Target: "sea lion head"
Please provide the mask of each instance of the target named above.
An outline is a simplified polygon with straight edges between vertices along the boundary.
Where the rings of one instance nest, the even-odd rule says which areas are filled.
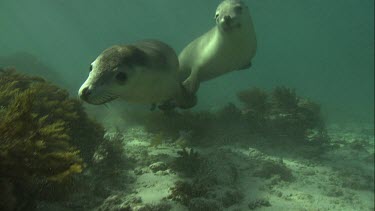
[[[129,85],[133,83],[134,77],[140,69],[144,68],[147,64],[147,55],[141,50],[134,46],[130,45],[123,46],[117,45],[104,50],[91,64],[90,67],[89,75],[87,79],[80,88],[78,94],[81,99],[86,102],[91,104],[98,105],[111,101],[119,97]]]
[[[220,31],[227,32],[232,31],[241,27],[242,24],[245,23],[247,18],[250,17],[248,7],[240,0],[225,0],[217,7],[216,11],[215,16],[216,23],[220,30]]]

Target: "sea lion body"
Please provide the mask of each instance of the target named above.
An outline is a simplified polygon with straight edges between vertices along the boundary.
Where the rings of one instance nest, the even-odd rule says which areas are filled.
[[[90,66],[91,70],[87,79],[80,88],[78,93],[81,99],[91,104],[99,105],[113,100],[117,98],[121,98],[128,102],[146,104],[154,104],[163,103],[167,101],[174,101],[178,106],[185,107],[184,92],[178,78],[178,71],[179,65],[178,58],[174,50],[166,44],[162,42],[154,40],[148,40],[128,45],[115,45],[103,51]]]
[[[249,68],[251,65],[251,60],[255,55],[257,46],[255,33],[251,17],[247,7],[241,0],[224,0],[217,8],[215,17],[217,25],[206,33],[190,43],[182,51],[179,56],[180,68],[180,79],[183,80],[183,85],[189,93],[196,93],[200,82],[212,79],[229,72]]]

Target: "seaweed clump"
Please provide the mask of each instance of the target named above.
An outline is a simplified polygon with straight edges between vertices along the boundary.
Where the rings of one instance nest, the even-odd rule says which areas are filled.
[[[242,105],[241,107],[231,103],[218,110],[202,111],[197,112],[187,111],[152,112],[145,114],[134,112],[128,114],[128,122],[137,123],[145,127],[146,131],[156,134],[160,134],[173,140],[177,140],[181,141],[181,134],[186,133],[190,134],[188,139],[184,139],[183,145],[191,146],[198,145],[202,146],[204,145],[209,146],[220,143],[228,144],[238,140],[243,140],[243,137],[263,136],[271,141],[276,140],[306,145],[322,145],[328,141],[328,137],[320,109],[320,105],[297,95],[295,90],[282,86],[274,88],[271,92],[255,87],[238,92],[237,96]],[[161,140],[156,139],[152,141],[151,146],[156,146],[160,144]]]
[[[16,96],[14,100],[8,107],[7,111],[0,118],[0,132],[1,136],[0,155],[0,167],[2,175],[7,175],[11,177],[28,176],[28,177],[37,176],[45,176],[48,180],[55,181],[62,181],[66,177],[73,173],[81,173],[83,165],[82,159],[79,156],[79,151],[70,145],[68,141],[70,138],[66,131],[68,131],[64,121],[58,120],[50,123],[46,123],[47,116],[40,117],[36,116],[31,112],[36,90],[29,90]]]
[[[184,176],[191,177],[197,175],[203,164],[203,158],[196,152],[192,149],[191,148],[188,152],[184,147],[183,150],[177,152],[179,156],[172,162],[172,169],[178,172],[183,174]]]
[[[18,73],[13,69],[0,69],[0,175],[0,179],[10,187],[10,193],[3,193],[1,189],[0,194],[12,194],[18,209],[33,210],[36,198],[46,196],[45,192],[57,189],[72,179],[73,175],[80,173],[84,167],[84,161],[89,162],[98,143],[103,139],[104,131],[98,124],[88,119],[79,101],[70,98],[67,92],[45,81],[41,78],[23,75]],[[0,208],[9,207],[5,204],[0,204]],[[49,186],[52,190],[44,190]]]
[[[258,199],[251,201],[248,205],[249,209],[251,210],[255,210],[262,207],[270,207],[271,205],[271,203],[266,199]]]
[[[244,116],[245,121],[251,123],[251,127],[249,127],[250,132],[255,133],[262,133],[266,132],[266,120],[267,114],[270,108],[270,104],[268,101],[269,98],[268,93],[263,90],[254,87],[249,89],[238,92],[237,95],[238,98],[243,105],[243,109],[242,112]]]
[[[186,206],[188,206],[189,205],[191,200],[195,198],[199,198],[203,197],[203,198],[208,194],[209,188],[208,186],[201,182],[193,181],[195,182],[180,181],[175,182],[175,186],[171,188],[171,194],[167,197],[170,199],[178,202]]]
[[[103,142],[104,132],[104,128],[98,123],[88,118],[88,117],[80,101],[76,99],[69,98],[69,93],[65,90],[61,89],[53,84],[49,83],[42,78],[33,76],[29,76],[17,73],[15,69],[8,69],[10,68],[4,70],[0,69],[0,107],[4,110],[8,110],[9,106],[16,96],[25,92],[29,92],[33,93],[32,105],[30,111],[36,118],[43,119],[45,125],[49,125],[55,123],[57,120],[64,123],[66,127],[66,135],[70,137],[68,142],[81,150],[80,154],[85,162],[90,163],[93,155],[99,143]],[[17,111],[13,114],[16,115]]]
[[[269,109],[268,94],[264,91],[260,89],[255,87],[250,89],[244,90],[237,93],[237,95],[238,99],[242,102],[244,106],[247,110],[244,111],[248,112],[252,112],[255,113],[259,115],[264,115],[267,111]]]
[[[327,137],[323,119],[322,118],[320,112],[320,107],[318,104],[306,99],[297,96],[295,90],[280,86],[282,87],[276,87],[270,94],[257,88],[253,88],[239,92],[237,95],[239,100],[243,103],[243,113],[245,118],[250,126],[252,132],[260,134],[267,137],[280,138],[293,141],[299,140],[306,141],[312,141],[315,143],[321,143],[327,141]]]
[[[163,112],[157,111],[149,113],[139,113],[135,112],[129,113],[127,117],[129,122],[133,122],[144,126],[147,131],[151,133],[158,134],[175,139],[179,138],[181,131],[192,131],[194,139],[198,139],[207,136],[215,120],[214,116],[210,112],[204,111],[196,112],[186,111],[182,112],[176,111]]]

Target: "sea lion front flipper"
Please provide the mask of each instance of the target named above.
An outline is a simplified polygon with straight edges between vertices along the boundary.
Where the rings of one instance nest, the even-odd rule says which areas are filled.
[[[237,70],[242,70],[250,68],[252,66],[252,62],[250,60],[250,62],[246,64]]]
[[[154,102],[152,105],[151,103],[150,111],[154,111],[156,108],[156,104]]]
[[[191,93],[187,90],[185,88],[182,83],[181,86],[181,93],[180,95],[176,97],[176,102],[177,106],[181,109],[189,109],[193,107],[197,104],[197,97],[195,93]]]
[[[185,90],[190,94],[195,94],[197,91],[199,87],[199,81],[197,75],[192,73],[182,84]]]
[[[167,101],[159,105],[158,104],[158,109],[164,111],[170,111],[176,108],[177,107],[176,103],[175,103],[170,100],[168,101]]]
[[[183,103],[179,102],[178,105],[179,108],[182,109],[189,109],[193,107],[197,104],[197,98],[195,94],[189,94],[186,99],[184,99]]]

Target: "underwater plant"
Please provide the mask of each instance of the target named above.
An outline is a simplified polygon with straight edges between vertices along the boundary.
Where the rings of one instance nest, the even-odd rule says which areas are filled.
[[[88,117],[80,101],[76,99],[69,98],[69,93],[65,90],[61,89],[53,84],[46,82],[43,78],[32,76],[28,76],[23,74],[17,73],[15,69],[0,69],[0,107],[6,108],[14,98],[17,95],[27,90],[34,93],[34,99],[32,103],[32,110],[30,111],[39,117],[43,117],[45,124],[51,124],[58,120],[65,122],[67,129],[67,135],[71,137],[69,142],[81,150],[81,155],[85,162],[89,163],[90,162],[98,144],[103,141],[104,129],[100,124],[88,118]]]
[[[185,147],[184,149],[177,152],[179,156],[180,157],[175,158],[171,165],[173,170],[174,170],[188,177],[192,177],[196,175],[200,169],[202,165],[203,161],[203,158],[196,152],[191,148],[188,152]]]
[[[159,134],[155,134],[150,140],[150,144],[149,147],[153,147],[156,148],[161,145],[162,145],[165,138],[162,133],[157,133]]]
[[[272,91],[271,96],[272,111],[277,113],[284,112],[292,112],[297,108],[299,100],[294,89],[292,89],[282,86],[278,86]]]
[[[58,120],[52,123],[46,124],[46,117],[38,117],[32,114],[31,110],[34,97],[33,91],[26,91],[18,95],[15,98],[7,107],[6,111],[3,111],[0,120],[0,174],[2,178],[7,178],[11,186],[17,187],[13,192],[16,196],[18,191],[34,192],[31,189],[35,180],[47,180],[51,182],[62,182],[73,174],[80,173],[83,167],[83,162],[79,155],[79,150],[71,146],[68,142],[70,138],[66,132],[67,129],[64,122]],[[28,210],[34,205],[29,205]],[[21,201],[24,199],[16,199]]]
[[[255,133],[264,133],[266,126],[266,118],[269,112],[270,107],[270,103],[268,101],[268,93],[263,90],[259,88],[254,87],[238,92],[237,94],[238,100],[243,104],[242,112],[242,116],[245,120],[250,126],[248,127],[250,132]]]
[[[265,115],[265,114],[268,110],[269,109],[268,96],[267,92],[264,91],[259,88],[254,87],[249,89],[238,92],[237,95],[238,98],[243,105],[246,110],[246,112],[253,112],[261,115]]]
[[[207,185],[204,184],[200,182],[195,181],[191,182],[183,181],[178,181],[174,184],[176,185],[170,189],[171,191],[170,195],[167,198],[178,202],[186,206],[188,206],[190,202],[192,199],[206,196],[209,190],[207,186]]]
[[[298,98],[295,90],[283,86],[279,86],[275,88],[274,89],[271,94],[271,101],[270,103],[272,104],[271,109],[273,112],[280,113],[287,113],[292,112],[296,109],[297,109],[299,98]]]
[[[323,119],[321,116],[321,109],[320,105],[307,99],[301,99],[298,104],[298,112],[304,119],[305,127],[310,128],[316,128],[323,129],[325,126]]]
[[[140,113],[134,112],[127,114],[127,120],[130,122],[139,124],[143,126],[148,132],[156,134],[161,134],[165,137],[173,139],[178,139],[180,135],[181,131],[192,131],[192,137],[196,140],[204,136],[208,133],[210,128],[212,124],[215,119],[213,115],[209,112],[205,111],[196,112],[188,111],[180,112],[182,111],[168,111],[170,112],[152,111],[154,112]]]
[[[240,109],[234,104],[233,103],[229,103],[226,105],[221,109],[216,112],[216,118],[220,120],[224,120],[225,122],[229,122],[238,121],[240,118],[241,120],[242,113]]]
[[[318,134],[320,134],[319,139],[315,139],[315,143],[322,143],[326,141],[328,137],[324,134],[326,134],[323,120],[320,113],[320,106],[317,104],[311,101],[297,96],[294,90],[283,87],[277,87],[273,92],[271,113],[268,119],[268,123],[270,135],[286,138],[290,138],[292,140],[300,140],[309,141],[313,140],[310,132],[313,130]]]
[[[126,166],[124,152],[123,143],[123,139],[124,139],[121,133],[117,132],[113,133],[107,133],[105,136],[104,140],[98,145],[96,150],[93,156],[93,161],[95,164],[95,168],[98,168],[102,170],[105,169],[115,169],[121,167]]]
[[[254,176],[259,177],[270,178],[274,176],[278,176],[281,180],[288,181],[292,181],[294,178],[291,170],[284,164],[282,160],[274,160],[268,159],[270,160],[265,160],[259,161],[254,169],[253,174]]]
[[[141,207],[137,208],[138,211],[168,211],[172,209],[172,206],[166,202],[160,202],[162,203],[157,203],[147,204]]]
[[[133,167],[133,164],[137,162],[126,156],[125,155],[124,148],[123,144],[124,138],[120,132],[116,132],[114,133],[106,133],[105,137],[102,143],[99,144],[96,151],[93,156],[93,164],[90,169],[91,176],[87,179],[89,180],[89,185],[94,192],[100,192],[100,195],[106,197],[114,190],[119,190],[123,189],[125,185],[123,180],[126,175],[127,170]]]
[[[127,121],[141,125],[149,132],[156,134],[162,134],[164,138],[180,141],[181,133],[185,131],[189,132],[189,139],[185,139],[183,145],[185,146],[204,145],[209,146],[220,143],[230,143],[244,139],[240,137],[252,135],[260,136],[274,140],[280,140],[281,143],[290,142],[302,144],[309,143],[316,143],[320,144],[326,142],[328,138],[325,131],[324,121],[320,113],[320,106],[316,103],[301,97],[297,96],[295,90],[285,87],[279,86],[269,93],[259,88],[254,87],[238,92],[237,96],[242,103],[242,107],[238,107],[234,104],[229,104],[222,108],[215,111],[180,111],[176,110],[167,112],[156,111],[144,113],[129,113],[127,116]],[[159,145],[162,141],[158,138],[151,141],[151,147]],[[230,136],[226,135],[231,131]]]
[[[67,92],[47,82],[41,78],[19,74],[13,69],[0,69],[0,179],[9,183],[13,188],[12,194],[16,197],[18,208],[22,201],[30,201],[25,209],[29,210],[33,209],[34,198],[44,196],[43,192],[58,189],[71,180],[74,175],[81,173],[85,165],[84,162],[90,163],[96,147],[103,139],[104,131],[102,127],[88,118],[80,102],[74,99],[70,99]]]
[[[256,199],[252,201],[248,204],[248,208],[251,210],[255,210],[262,207],[270,207],[271,205],[271,204],[267,199],[261,198],[260,199]]]
[[[248,123],[250,132],[267,137],[282,138],[283,140],[287,140],[298,143],[310,142],[314,140],[321,143],[327,140],[324,123],[320,113],[320,107],[318,104],[306,99],[297,96],[295,90],[282,86],[278,86],[272,91],[269,98],[266,92],[257,88],[248,89],[237,93],[237,96],[244,106],[243,109],[243,114],[244,118]],[[315,132],[313,137],[311,131]]]

